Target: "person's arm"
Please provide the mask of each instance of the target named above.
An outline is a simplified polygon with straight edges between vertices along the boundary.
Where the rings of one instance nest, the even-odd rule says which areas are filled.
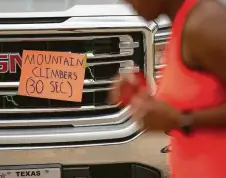
[[[188,53],[191,60],[195,65],[198,65],[198,68],[202,68],[203,70],[216,76],[226,87],[226,8],[217,1],[204,1],[199,4],[192,17],[188,20],[187,27],[185,33],[186,43],[185,45],[186,49],[189,49]],[[226,126],[226,104],[215,108],[198,111],[193,113],[194,121],[194,126],[202,127],[217,126]]]
[[[203,110],[197,111],[193,113],[194,122],[193,125],[195,127],[210,127],[214,126],[218,127],[222,126],[225,127],[226,125],[226,104],[215,108],[214,108]]]

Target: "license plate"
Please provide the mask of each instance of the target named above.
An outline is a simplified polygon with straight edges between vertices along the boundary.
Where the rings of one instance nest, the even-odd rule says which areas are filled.
[[[8,166],[0,167],[0,178],[61,178],[61,169],[60,165],[56,164],[57,165],[37,165],[19,166]]]

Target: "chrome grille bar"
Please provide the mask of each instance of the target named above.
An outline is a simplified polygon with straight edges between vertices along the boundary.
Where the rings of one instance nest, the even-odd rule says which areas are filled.
[[[110,35],[108,36],[86,36],[76,37],[70,36],[72,37],[40,37],[24,38],[12,38],[14,37],[8,38],[0,38],[0,42],[21,42],[40,41],[64,41],[81,40],[91,40],[98,39],[113,38],[115,37],[120,39],[120,41],[127,41],[127,40],[131,42],[133,39],[128,35]]]
[[[89,128],[85,127],[77,128],[63,128],[59,130],[58,128],[48,129],[39,129],[41,128],[35,129],[29,128],[20,130],[6,129],[1,129],[0,132],[0,136],[1,144],[15,144],[13,145],[21,144],[44,143],[52,143],[73,142],[77,141],[78,142],[84,141],[105,140],[112,139],[125,138],[132,135],[136,133],[139,128],[136,122],[126,122],[119,125],[115,125],[115,127],[109,126],[108,127],[103,125],[96,128],[94,127]]]
[[[156,65],[155,68],[156,70],[163,69],[168,65],[164,64],[158,64],[160,65]]]
[[[171,39],[171,37],[172,33],[168,31],[163,32],[157,33],[156,32],[155,37],[156,41],[162,41],[165,40],[163,41]]]
[[[158,79],[162,78],[162,75],[156,75],[156,77],[154,78]]]
[[[81,111],[98,110],[114,108],[117,108],[120,104],[121,103],[114,105],[107,105],[95,106],[93,105],[77,107],[58,108],[30,108],[22,109],[18,108],[12,109],[0,109],[0,114],[5,114],[14,113],[12,114],[20,113],[18,114],[25,113],[42,113],[59,112],[68,112]]]
[[[114,89],[113,87],[103,87],[105,88],[100,88],[86,89],[83,90],[83,93],[90,93],[94,92],[107,91]],[[18,94],[17,91],[0,91],[0,96],[3,95],[17,95]]]
[[[107,58],[111,58],[122,57],[131,56],[133,52],[131,51],[123,51],[125,52],[120,52],[120,54],[96,54],[98,55],[90,54],[90,52],[87,56],[88,59],[96,59]]]
[[[130,67],[134,66],[134,61],[132,60],[126,60],[120,61],[122,60],[118,61],[113,61],[99,62],[87,63],[87,65],[88,67],[102,65],[116,64],[125,65],[129,67],[130,65]]]
[[[94,85],[98,85],[111,84],[117,82],[119,82],[119,80],[114,80],[108,79],[102,80],[86,79],[84,80],[84,84],[85,86]],[[0,88],[17,88],[19,86],[19,82],[0,82]]]
[[[32,120],[29,119],[12,120],[1,118],[0,123],[0,127],[4,127],[17,126],[33,126],[52,125],[70,125],[70,124],[74,126],[83,126],[88,124],[90,126],[95,125],[99,125],[114,124],[121,123],[126,120],[130,117],[130,109],[131,108],[127,107],[116,113],[102,116],[93,116],[80,118],[78,119],[75,115],[74,117],[58,118],[47,118],[49,119],[43,118]]]

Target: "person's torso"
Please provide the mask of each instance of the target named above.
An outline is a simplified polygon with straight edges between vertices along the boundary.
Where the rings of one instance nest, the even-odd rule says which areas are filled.
[[[177,15],[174,21],[172,29],[172,38],[168,46],[167,45],[166,58],[167,66],[163,73],[163,77],[160,82],[158,91],[156,97],[167,102],[180,110],[195,110],[206,109],[226,103],[226,86],[222,83],[213,75],[199,71],[191,70],[184,65],[181,52],[181,39],[184,25],[189,15],[189,13],[198,2],[198,0],[185,0],[185,1]],[[179,131],[172,131],[172,149],[171,158],[172,168],[175,173],[175,177],[179,176],[183,176],[183,178],[198,178],[202,177],[209,178],[224,178],[223,173],[226,166],[221,165],[226,161],[226,153],[223,152],[226,148],[226,128],[209,128],[207,129],[194,129],[194,132],[188,137],[184,135]]]

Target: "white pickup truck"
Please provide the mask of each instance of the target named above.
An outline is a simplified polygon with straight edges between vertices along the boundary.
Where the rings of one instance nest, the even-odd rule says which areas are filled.
[[[140,129],[135,122],[131,120],[129,106],[122,108],[118,105],[109,105],[106,101],[107,93],[112,89],[109,85],[116,81],[112,79],[115,74],[124,70],[140,70],[145,73],[153,90],[156,89],[157,79],[161,77],[161,68],[166,66],[160,62],[164,47],[169,35],[170,23],[167,18],[161,17],[155,21],[147,22],[137,15],[129,5],[117,0],[1,0],[0,5],[0,178],[18,178],[22,177],[57,178],[162,178],[168,175],[166,154],[162,153],[161,149],[167,146],[167,136],[163,133],[150,133]],[[21,68],[21,51],[26,50],[56,51],[78,53],[84,53],[88,51],[88,64],[90,68],[86,69],[82,102],[70,102],[21,96],[17,95]]]

